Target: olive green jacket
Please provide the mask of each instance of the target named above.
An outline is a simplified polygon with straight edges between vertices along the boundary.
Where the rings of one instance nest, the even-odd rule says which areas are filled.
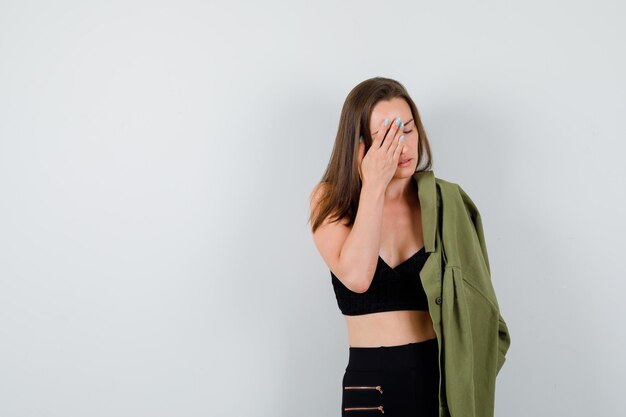
[[[429,309],[437,336],[439,347],[440,386],[439,391],[439,417],[493,417],[494,412],[496,377],[504,363],[511,339],[506,323],[502,317],[491,280],[490,268],[480,214],[475,204],[459,185],[435,177],[433,171],[414,172],[413,178],[417,182],[421,211],[424,245],[429,256],[420,273],[420,278],[428,298]]]

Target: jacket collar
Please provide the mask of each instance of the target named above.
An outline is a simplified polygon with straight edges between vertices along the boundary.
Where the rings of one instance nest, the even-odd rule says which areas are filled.
[[[438,200],[435,177],[433,170],[416,172],[413,175],[413,179],[416,181],[418,189],[418,195],[420,203],[423,235],[424,244],[426,252],[435,252],[436,229],[438,221]]]

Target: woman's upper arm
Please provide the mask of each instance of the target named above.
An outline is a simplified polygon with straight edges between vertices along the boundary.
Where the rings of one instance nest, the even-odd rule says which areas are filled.
[[[313,239],[316,247],[327,266],[345,285],[344,274],[340,265],[340,256],[343,245],[350,232],[350,228],[345,225],[345,220],[330,222],[328,216],[313,233]],[[318,204],[323,192],[322,188],[324,183],[315,186],[310,196],[310,208],[312,214],[318,209]]]

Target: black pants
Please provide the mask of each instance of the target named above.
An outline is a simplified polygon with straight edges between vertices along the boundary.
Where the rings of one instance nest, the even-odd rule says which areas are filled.
[[[382,415],[386,417],[438,417],[439,400],[438,395],[439,384],[438,345],[437,338],[396,346],[364,347],[349,347],[349,359],[342,382],[342,407],[341,416],[358,417]]]

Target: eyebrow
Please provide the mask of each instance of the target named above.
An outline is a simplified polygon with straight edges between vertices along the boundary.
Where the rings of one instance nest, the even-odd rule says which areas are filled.
[[[409,123],[413,122],[414,119],[412,117],[408,122],[404,123],[405,128]],[[377,131],[373,132],[372,131],[372,135],[374,135],[379,132]]]

